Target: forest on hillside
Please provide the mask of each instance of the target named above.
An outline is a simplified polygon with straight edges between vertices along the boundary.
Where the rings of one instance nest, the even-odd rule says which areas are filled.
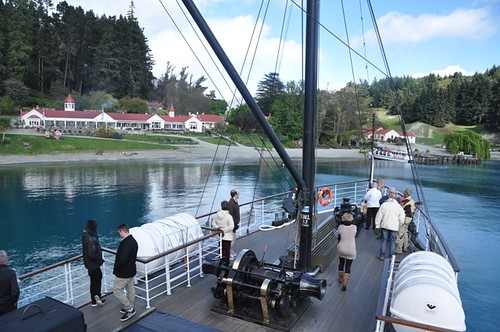
[[[182,66],[179,71],[173,63],[167,63],[165,73],[156,79],[152,73],[154,60],[141,27],[134,15],[133,0],[126,16],[96,16],[93,12],[61,2],[54,7],[51,0],[0,0],[0,115],[18,115],[20,108],[31,108],[35,105],[51,108],[61,108],[64,98],[71,92],[77,102],[77,109],[100,109],[104,103],[112,110],[131,112],[143,112],[147,100],[161,102],[167,107],[172,104],[179,115],[198,112],[220,114],[226,113],[227,103],[216,98],[214,90],[207,92],[204,75],[196,79]],[[402,112],[407,123],[419,121],[438,127],[451,123],[459,125],[481,125],[488,130],[500,132],[500,69],[494,65],[485,72],[467,76],[458,73],[445,77],[431,75],[421,78],[404,77],[386,78],[369,82],[350,82],[338,91],[319,91],[318,110],[318,143],[328,146],[347,145],[364,129],[371,125],[371,115],[375,109],[384,109],[393,115]],[[259,83],[255,97],[276,131],[286,139],[301,140],[303,104],[303,83],[299,81],[281,82],[278,73],[268,73]],[[235,131],[252,131],[256,130],[256,121],[244,104],[229,110],[227,119]]]
[[[173,64],[167,64],[166,72],[159,78],[154,77],[152,71],[154,60],[149,48],[147,40],[134,14],[134,6],[131,0],[127,16],[96,16],[92,10],[87,11],[80,7],[69,6],[67,2],[58,3],[54,8],[51,0],[0,0],[0,114],[9,115],[18,114],[21,107],[31,108],[35,105],[51,108],[60,108],[65,97],[70,93],[77,99],[77,109],[100,109],[102,104],[94,105],[90,96],[97,94],[105,94],[104,98],[92,98],[100,100],[121,101],[123,105],[127,99],[138,98],[144,101],[157,101],[167,105],[174,104],[177,114],[181,115],[190,112],[207,112],[213,110],[216,114],[225,111],[226,103],[215,99],[214,93],[205,93],[206,88],[201,85],[206,79],[202,76],[195,80],[186,71],[186,66],[177,71]],[[110,107],[119,108],[119,104],[115,103]]]

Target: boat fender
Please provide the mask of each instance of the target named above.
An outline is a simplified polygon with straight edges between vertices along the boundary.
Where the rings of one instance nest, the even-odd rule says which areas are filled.
[[[333,198],[333,194],[330,188],[326,187],[321,189],[318,195],[319,197],[319,202],[322,206],[326,206],[331,203],[331,202]],[[325,198],[327,195],[327,199],[325,201]]]

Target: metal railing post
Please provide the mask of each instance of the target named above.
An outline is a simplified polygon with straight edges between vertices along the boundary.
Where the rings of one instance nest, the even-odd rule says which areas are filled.
[[[70,295],[70,302],[73,306],[74,304],[74,298],[73,287],[72,274],[71,263],[68,263],[68,279]]]
[[[70,287],[68,277],[68,265],[66,264],[64,264],[64,270],[65,288],[66,298],[66,302],[67,304],[70,300],[70,296],[69,294],[70,292]]]
[[[186,263],[187,282],[187,286],[188,288],[191,287],[191,280],[190,265],[189,248],[188,246],[186,249],[186,254],[185,261],[186,259],[185,265]]]
[[[106,263],[104,262],[102,266],[102,269],[104,273],[103,274],[104,291],[106,293],[108,292],[107,275]]]
[[[169,255],[165,256],[165,275],[166,279],[167,295],[171,295],[171,279],[170,274],[169,259]]]
[[[150,309],[150,302],[149,285],[148,268],[148,263],[146,263],[144,264],[145,278],[145,283],[146,301],[146,309]]]
[[[202,271],[203,255],[203,247],[202,242],[199,242],[198,246],[198,250],[199,270],[200,277],[203,278],[204,276],[203,269]]]

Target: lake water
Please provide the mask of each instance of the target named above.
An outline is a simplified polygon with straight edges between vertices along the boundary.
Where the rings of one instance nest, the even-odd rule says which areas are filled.
[[[0,167],[0,204],[1,218],[0,249],[8,250],[12,266],[20,275],[79,254],[81,250],[81,232],[89,218],[97,219],[102,245],[114,248],[119,241],[116,230],[117,224],[126,223],[132,227],[180,212],[188,212],[198,216],[217,209],[221,200],[228,199],[230,188],[240,188],[242,202],[284,191],[294,186],[290,176],[284,177],[280,167],[269,168],[265,163],[217,165],[188,163],[148,162],[126,162],[91,164],[25,165]],[[467,320],[468,331],[493,331],[499,329],[495,319],[500,304],[500,289],[497,285],[500,272],[497,255],[500,251],[500,223],[497,218],[500,213],[500,162],[491,161],[478,165],[447,165],[418,167],[432,220],[444,236],[460,267],[459,286]],[[366,177],[367,167],[363,160],[318,162],[317,183],[327,183]],[[377,174],[400,191],[407,187],[414,190],[410,166],[392,162],[377,161]]]

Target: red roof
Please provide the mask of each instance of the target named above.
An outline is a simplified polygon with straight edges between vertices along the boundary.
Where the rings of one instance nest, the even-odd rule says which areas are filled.
[[[147,104],[148,108],[161,109],[162,109],[164,108],[164,104],[160,102],[152,101],[151,102],[147,102]]]
[[[139,121],[146,121],[154,115],[148,114],[126,113],[107,113],[109,116],[115,120],[120,120]]]
[[[64,103],[75,103],[75,101],[71,95],[69,94],[64,101]]]
[[[74,118],[93,119],[102,113],[102,111],[68,111],[48,109],[36,109],[36,111],[45,116],[51,118]],[[195,118],[202,122],[212,122],[212,123],[224,121],[222,117],[212,114],[194,114],[190,115],[183,115],[171,117],[167,115],[158,115],[165,121],[171,123],[185,123],[189,120]],[[154,116],[153,114],[120,113],[105,113],[114,120],[125,121],[140,121],[144,122]],[[29,112],[21,111],[21,116],[23,116]]]
[[[94,118],[102,112],[98,111],[64,111],[60,110],[42,109],[37,109],[37,111],[46,117],[53,118],[79,118],[92,119]],[[27,113],[28,112],[23,112],[21,116]]]
[[[165,121],[170,123],[174,122],[179,123],[184,123],[191,118],[189,117],[191,116],[178,116],[170,117],[167,115],[160,115],[161,118]]]
[[[220,122],[224,121],[223,118],[218,115],[210,114],[199,114],[197,115],[196,115],[199,120],[203,122]]]

